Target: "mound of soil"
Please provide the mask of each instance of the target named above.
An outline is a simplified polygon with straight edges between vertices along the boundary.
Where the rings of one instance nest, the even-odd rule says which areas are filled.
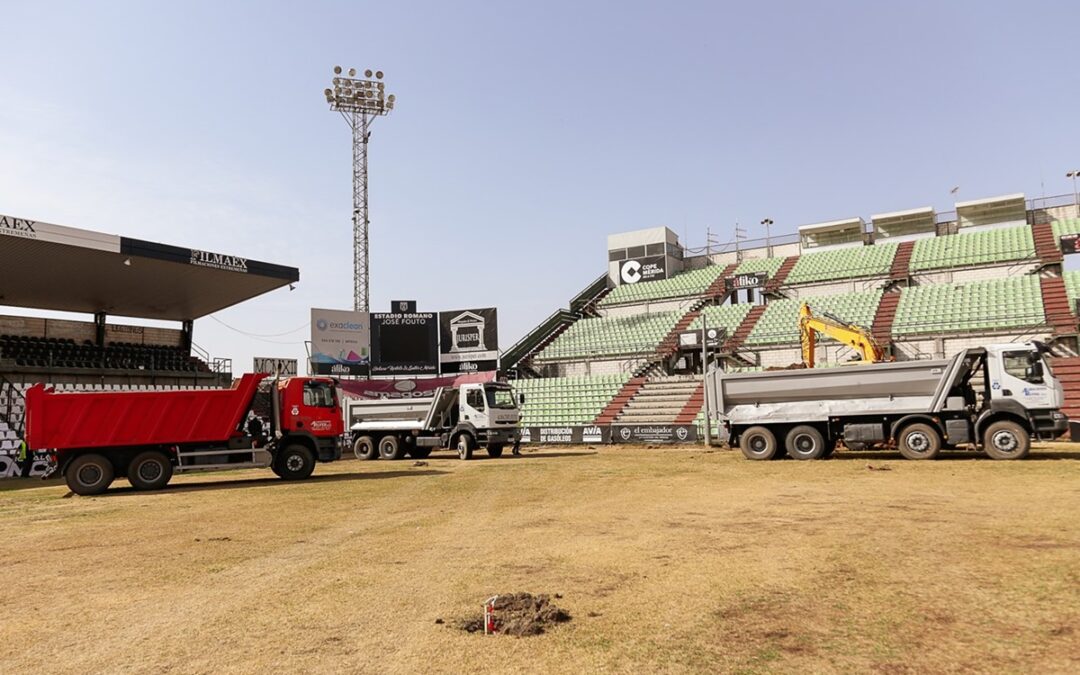
[[[571,617],[568,612],[554,605],[547,594],[534,595],[527,593],[513,593],[498,596],[494,604],[494,623],[497,634],[520,636],[540,635],[553,624],[569,621]],[[471,633],[484,631],[483,613],[460,620],[458,628]]]

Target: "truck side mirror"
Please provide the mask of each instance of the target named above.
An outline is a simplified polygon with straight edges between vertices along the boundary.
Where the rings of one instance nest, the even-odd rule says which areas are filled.
[[[519,394],[518,397],[519,405],[523,405],[525,402],[525,395],[523,394]]]
[[[1029,364],[1026,370],[1026,378],[1029,382],[1038,383],[1042,382],[1044,375],[1043,366],[1040,361],[1036,361]]]

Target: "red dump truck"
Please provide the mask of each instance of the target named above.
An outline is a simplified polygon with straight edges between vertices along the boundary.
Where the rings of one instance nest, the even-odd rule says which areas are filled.
[[[296,377],[271,381],[267,392],[270,427],[265,438],[251,438],[245,430],[249,410],[253,410],[264,374],[247,374],[228,389],[59,393],[38,383],[26,393],[26,440],[30,449],[47,452],[73,492],[84,496],[103,493],[116,476],[125,476],[137,490],[162,489],[176,472],[268,467],[285,480],[306,479],[312,472],[316,461],[340,460],[343,419],[336,384],[333,379]]]

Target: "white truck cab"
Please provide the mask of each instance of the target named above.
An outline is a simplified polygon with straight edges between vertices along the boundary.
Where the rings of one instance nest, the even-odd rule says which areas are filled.
[[[1053,374],[1048,362],[1044,357],[1044,349],[1037,343],[1007,343],[988,345],[986,349],[988,356],[987,365],[991,398],[1001,400],[1012,399],[1026,409],[1061,409],[1064,404],[1064,393],[1062,385]]]

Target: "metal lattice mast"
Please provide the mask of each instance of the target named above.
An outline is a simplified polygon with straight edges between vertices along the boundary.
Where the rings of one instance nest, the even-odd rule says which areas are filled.
[[[394,94],[386,95],[382,71],[365,70],[364,79],[356,79],[356,69],[348,69],[348,77],[341,76],[342,70],[340,66],[335,66],[332,87],[323,91],[331,109],[339,112],[352,130],[353,190],[353,306],[356,311],[369,311],[370,290],[369,285],[369,231],[367,146],[370,135],[370,126],[376,117],[387,114],[394,106],[395,98]]]

